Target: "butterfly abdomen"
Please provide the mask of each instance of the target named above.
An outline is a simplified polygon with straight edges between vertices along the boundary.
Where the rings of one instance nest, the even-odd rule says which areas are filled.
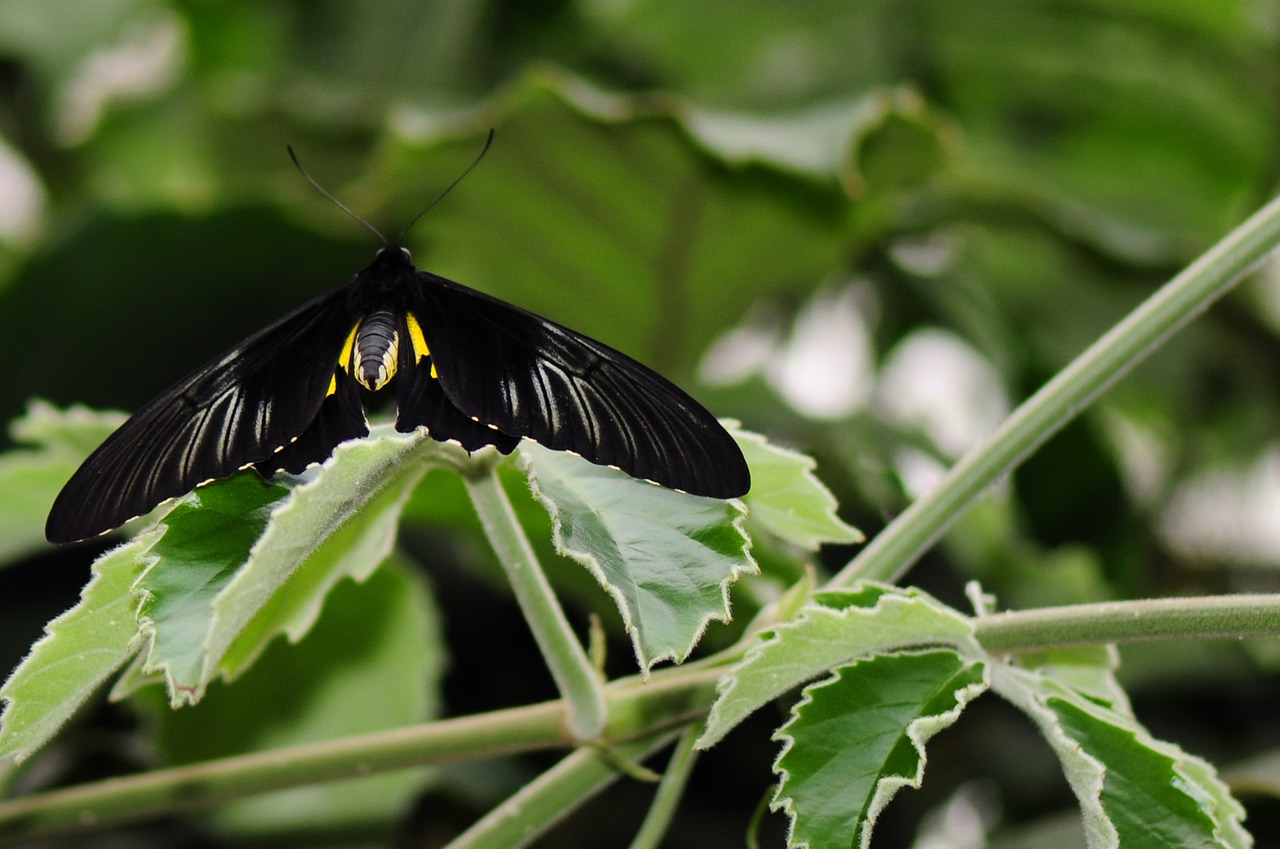
[[[400,342],[396,316],[388,309],[379,309],[368,316],[353,330],[349,354],[346,350],[341,365],[361,384],[371,391],[381,390],[394,377],[397,369]]]

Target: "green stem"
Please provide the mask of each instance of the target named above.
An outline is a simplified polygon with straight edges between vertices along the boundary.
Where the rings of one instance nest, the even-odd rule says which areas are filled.
[[[289,787],[363,775],[372,772],[571,744],[563,730],[563,712],[560,703],[545,703],[515,709],[187,765],[31,795],[0,803],[0,845],[32,840],[37,837],[111,825],[165,813],[188,810]]]
[[[1280,636],[1280,595],[1240,595],[1143,600],[1076,605],[1001,613],[979,618],[976,622],[976,637],[984,649],[995,654],[1032,651],[1051,647],[1197,638],[1202,639],[1236,639]]]
[[[516,849],[529,845],[551,827],[623,775],[613,767],[613,760],[593,748],[580,748],[562,760],[489,813],[448,845],[447,849]],[[630,760],[639,760],[668,744],[679,732],[669,730],[614,746],[613,755]]]
[[[167,813],[194,809],[283,789],[408,767],[453,762],[514,752],[571,746],[575,742],[565,732],[565,703],[551,702],[381,732],[227,758],[40,793],[0,803],[0,846],[26,842],[61,833],[89,830]],[[1012,654],[1055,646],[1158,639],[1280,637],[1280,595],[1232,595],[1197,598],[1104,603],[995,614],[978,618],[975,633],[986,651]],[[619,743],[644,738],[703,717],[716,697],[716,681],[752,644],[748,638],[737,645],[696,663],[614,682],[605,688],[609,717],[601,738],[619,757],[644,757]],[[600,760],[590,752],[581,759]],[[674,762],[668,769],[685,769]]]
[[[1018,408],[996,431],[956,464],[934,490],[911,504],[830,582],[832,586],[847,585],[861,578],[895,582],[952,524],[981,493],[1007,473],[1171,335],[1215,301],[1280,242],[1280,198],[1264,207],[1154,294]]]
[[[605,711],[601,680],[564,614],[508,499],[495,467],[491,467],[482,474],[465,476],[466,487],[492,546],[506,571],[514,593],[567,707],[567,727],[578,741],[590,741],[598,737],[604,727]]]
[[[221,759],[91,783],[0,802],[0,845],[22,844],[51,835],[95,829],[159,815],[197,809],[273,791],[404,768],[542,749],[568,747],[576,743],[565,733],[565,703],[547,703]],[[652,674],[647,682],[633,677],[608,686],[609,719],[601,739],[606,743],[623,742],[679,726],[705,715],[715,697],[715,683],[723,669],[670,669]]]
[[[702,729],[702,722],[688,725],[677,742],[664,772],[655,797],[641,826],[631,844],[630,849],[658,849],[669,828],[697,758],[695,743]]]

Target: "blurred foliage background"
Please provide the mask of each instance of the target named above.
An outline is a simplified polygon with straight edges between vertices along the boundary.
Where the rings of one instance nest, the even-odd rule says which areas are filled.
[[[31,398],[131,410],[206,359],[363,266],[380,243],[307,186],[284,154],[291,143],[313,175],[391,238],[475,157],[490,126],[497,140],[482,165],[404,237],[420,266],[523,305],[612,344],[665,372],[719,413],[814,455],[846,518],[872,535],[1010,409],[1158,286],[1272,195],[1280,162],[1280,3],[1270,1],[818,0],[675,3],[652,0],[264,0],[6,0],[0,7],[0,329],[9,365],[0,371],[0,419],[14,419]],[[964,581],[977,578],[1008,607],[1187,593],[1275,590],[1280,553],[1280,275],[1268,265],[1109,393],[978,506],[909,579],[959,605]],[[441,698],[411,698],[386,724],[529,702],[554,694],[456,485],[433,474],[413,501],[394,578],[423,599],[405,635],[443,632],[449,659],[397,659],[437,670],[400,687],[442,688]],[[1273,781],[1264,759],[1280,738],[1274,645],[1200,644],[1125,649],[1122,674],[1147,726],[1238,775]],[[934,742],[925,790],[895,801],[877,845],[910,845],[958,807],[996,819],[1005,839],[1079,845],[1066,786],[1029,727],[994,703]],[[299,739],[246,727],[290,712],[308,695],[263,683],[263,709],[164,715],[109,707],[86,719],[21,779],[32,786]],[[317,824],[315,797],[297,802],[297,821],[313,823],[298,845],[437,845],[545,764],[523,759],[440,773]],[[0,666],[13,667],[49,617],[73,603],[92,552],[50,550],[36,521],[48,502],[15,506],[1,522],[9,568],[0,573]],[[702,762],[668,846],[738,845],[767,786],[773,752],[767,722],[739,731]],[[373,647],[405,591],[378,590],[308,638],[324,670]],[[545,846],[624,845],[642,814],[648,789],[626,784],[544,840]],[[134,845],[232,845],[273,825],[269,812],[211,824],[165,823],[129,832]],[[795,570],[786,553],[759,550],[768,577],[735,600],[740,619]],[[578,621],[609,606],[568,566],[559,577]],[[1265,792],[1245,798],[1263,844],[1275,814]],[[357,684],[370,703],[397,680],[394,664],[383,681]],[[633,670],[621,639],[609,664],[620,675]],[[781,845],[782,822],[765,824],[766,845]],[[832,550],[818,568],[841,565],[852,552]],[[711,646],[733,639],[727,626],[707,633]],[[442,623],[424,613],[432,596],[446,613]],[[319,721],[317,735],[357,729]]]

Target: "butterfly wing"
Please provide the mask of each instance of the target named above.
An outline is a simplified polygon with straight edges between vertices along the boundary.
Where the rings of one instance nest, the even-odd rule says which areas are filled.
[[[520,441],[519,437],[493,430],[465,415],[443,392],[438,378],[431,376],[431,360],[420,357],[414,344],[400,344],[400,364],[397,379],[397,431],[411,432],[418,427],[426,427],[432,438],[441,441],[454,440],[469,452],[492,444],[505,454],[510,453]],[[407,325],[400,335],[405,338],[410,338]]]
[[[200,484],[257,463],[266,463],[266,470],[297,467],[327,456],[339,439],[323,447],[319,443],[367,433],[358,393],[335,380],[335,368],[342,345],[356,318],[349,295],[350,282],[310,302],[179,381],[132,416],[91,455],[66,484],[55,501],[46,524],[46,537],[53,543],[77,542],[105,532]],[[292,450],[287,463],[269,463],[275,452],[297,439],[311,458],[302,457],[303,449]]]
[[[551,449],[572,451],[597,464],[615,466],[631,475],[698,495],[725,498],[742,496],[751,486],[748,469],[738,445],[710,413],[676,386],[636,361],[603,344],[515,306],[427,272],[419,271],[418,306],[410,309],[418,316],[443,395],[462,413],[505,434],[531,438]]]

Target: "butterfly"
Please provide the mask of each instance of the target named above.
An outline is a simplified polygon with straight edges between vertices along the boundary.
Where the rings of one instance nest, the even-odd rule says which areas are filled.
[[[265,477],[280,471],[297,473],[327,458],[339,443],[369,434],[365,403],[384,393],[395,397],[397,431],[409,433],[424,427],[436,441],[455,441],[469,452],[491,445],[506,454],[527,438],[551,449],[573,452],[594,463],[616,467],[631,476],[699,496],[732,499],[750,489],[749,469],[737,444],[710,412],[665,378],[609,346],[514,305],[418,268],[397,240],[383,248],[365,269],[192,372],[133,414],[89,456],[56,497],[46,524],[46,537],[52,543],[71,543],[103,534],[204,483],[253,467]]]

